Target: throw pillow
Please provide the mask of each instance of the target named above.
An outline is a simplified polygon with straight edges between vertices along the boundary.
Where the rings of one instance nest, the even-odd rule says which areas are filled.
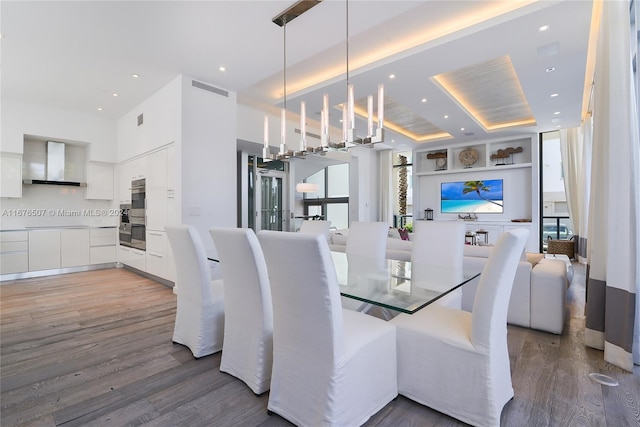
[[[409,240],[409,233],[407,229],[401,228],[402,229],[398,229],[398,231],[402,240]]]

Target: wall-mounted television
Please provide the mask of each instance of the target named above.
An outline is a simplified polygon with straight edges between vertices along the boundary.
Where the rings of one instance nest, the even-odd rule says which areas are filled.
[[[503,184],[503,179],[494,179],[496,180],[473,181],[441,182],[441,213],[445,214],[450,213],[473,213],[477,214],[504,213]]]

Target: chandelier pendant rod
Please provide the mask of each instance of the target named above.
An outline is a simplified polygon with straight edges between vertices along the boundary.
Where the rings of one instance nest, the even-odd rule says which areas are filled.
[[[287,98],[287,88],[286,84],[287,80],[287,65],[286,32],[287,23],[285,22],[283,26],[283,107],[281,110],[281,138],[280,149],[277,158],[280,160],[285,160],[290,158],[294,154],[292,150],[288,150],[286,143],[286,120]]]

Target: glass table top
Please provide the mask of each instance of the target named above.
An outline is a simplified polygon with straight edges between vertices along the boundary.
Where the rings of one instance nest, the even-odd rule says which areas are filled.
[[[341,252],[331,252],[335,267],[342,296],[387,308],[410,314],[414,313],[444,296],[480,275],[480,271],[467,271],[426,264],[387,259],[379,260],[372,258],[351,255]]]

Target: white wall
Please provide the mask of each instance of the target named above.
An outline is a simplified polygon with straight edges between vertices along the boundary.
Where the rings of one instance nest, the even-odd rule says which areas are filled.
[[[236,154],[237,124],[236,94],[230,91],[227,98],[192,86],[192,79],[185,76],[182,80],[182,125],[181,148],[182,154],[181,167],[182,219],[183,223],[195,226],[201,234],[206,249],[213,249],[213,244],[207,230],[212,226],[222,226],[235,227],[237,222],[237,161]]]
[[[176,144],[176,157],[168,160],[175,165],[177,178],[176,187],[180,189],[177,193],[176,201],[179,205],[181,222],[196,227],[207,250],[213,250],[213,244],[207,230],[212,226],[236,226],[237,163],[236,158],[237,123],[236,93],[229,92],[227,97],[192,86],[193,79],[188,76],[179,76],[163,88],[118,120],[118,157],[121,161],[142,155],[172,142]],[[142,113],[145,121],[142,126],[137,126],[137,116]],[[215,84],[200,82],[218,88]]]
[[[357,221],[378,221],[379,187],[378,152],[369,148],[356,147],[349,150],[352,155],[351,168],[352,181],[350,191],[350,222]]]
[[[30,104],[2,97],[2,106],[0,152],[23,153],[25,135],[33,135],[58,140],[80,142],[86,149],[86,160],[112,163],[116,161],[116,122],[98,114],[89,114],[47,106]],[[85,200],[86,188],[77,187],[42,185],[23,185],[22,198],[0,200],[3,215],[0,218],[0,228],[7,229],[42,226],[75,225],[100,226],[117,224],[118,216],[109,214],[114,205],[114,201],[92,200]],[[16,215],[23,209],[39,210],[37,215]],[[87,212],[105,211],[106,215],[92,216]],[[85,165],[79,167],[84,170]]]
[[[119,119],[117,124],[118,134],[118,162],[133,158],[154,149],[179,140],[181,131],[181,78],[178,77]],[[143,124],[138,126],[138,117],[141,113],[143,117]]]
[[[3,97],[0,138],[0,152],[23,153],[23,135],[32,135],[61,140],[69,140],[87,143],[87,161],[116,162],[116,146],[117,134],[115,121],[99,114],[90,114],[47,106],[31,104]]]

